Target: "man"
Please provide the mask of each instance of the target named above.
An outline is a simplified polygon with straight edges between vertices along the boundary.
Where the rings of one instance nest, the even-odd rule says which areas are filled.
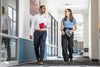
[[[10,34],[10,23],[11,21],[10,17],[5,14],[5,9],[3,5],[2,8],[2,21],[1,19],[2,27],[2,33],[9,34]],[[4,42],[5,47],[7,50],[7,60],[10,60],[11,57],[10,52],[11,54],[10,47],[10,39],[6,37],[2,37],[2,45]]]
[[[32,22],[31,31],[30,39],[32,39],[32,35],[34,35],[34,44],[35,51],[36,57],[38,61],[37,63],[39,64],[43,64],[43,61],[45,49],[45,45],[47,33],[47,28],[51,27],[50,26],[50,22],[48,22],[48,18],[45,14],[46,9],[45,5],[41,5],[39,8],[39,13],[32,18]],[[40,50],[39,48],[40,46]],[[34,34],[33,33],[34,31]]]

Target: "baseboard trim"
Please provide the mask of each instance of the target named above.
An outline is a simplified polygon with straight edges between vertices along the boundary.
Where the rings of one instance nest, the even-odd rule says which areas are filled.
[[[89,58],[89,56],[82,56],[85,58]]]
[[[94,62],[99,62],[99,59],[90,59]]]
[[[61,56],[57,56],[57,58],[64,58]]]
[[[29,59],[27,60],[22,60],[18,62],[21,64],[29,62],[35,61],[37,61],[33,59]]]

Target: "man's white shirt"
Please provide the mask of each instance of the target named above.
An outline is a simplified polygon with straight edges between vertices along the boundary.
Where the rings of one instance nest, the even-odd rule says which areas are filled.
[[[51,25],[47,15],[45,14],[39,14],[41,13],[38,14],[34,16],[33,16],[32,20],[31,29],[31,34],[32,36],[35,30],[47,30],[48,27],[49,29]],[[41,23],[45,23],[43,24],[47,26],[47,28],[44,28],[40,29],[39,24]]]

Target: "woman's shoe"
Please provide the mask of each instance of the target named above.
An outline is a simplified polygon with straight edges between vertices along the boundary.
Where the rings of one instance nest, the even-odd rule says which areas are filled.
[[[73,61],[71,58],[70,60],[71,64]]]
[[[68,61],[63,60],[68,64],[70,64],[70,63],[69,59]]]

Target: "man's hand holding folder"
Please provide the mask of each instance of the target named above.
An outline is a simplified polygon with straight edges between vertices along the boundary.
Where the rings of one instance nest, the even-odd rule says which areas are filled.
[[[40,29],[44,28],[48,28],[47,27],[44,23],[45,22],[43,22],[39,24]]]

